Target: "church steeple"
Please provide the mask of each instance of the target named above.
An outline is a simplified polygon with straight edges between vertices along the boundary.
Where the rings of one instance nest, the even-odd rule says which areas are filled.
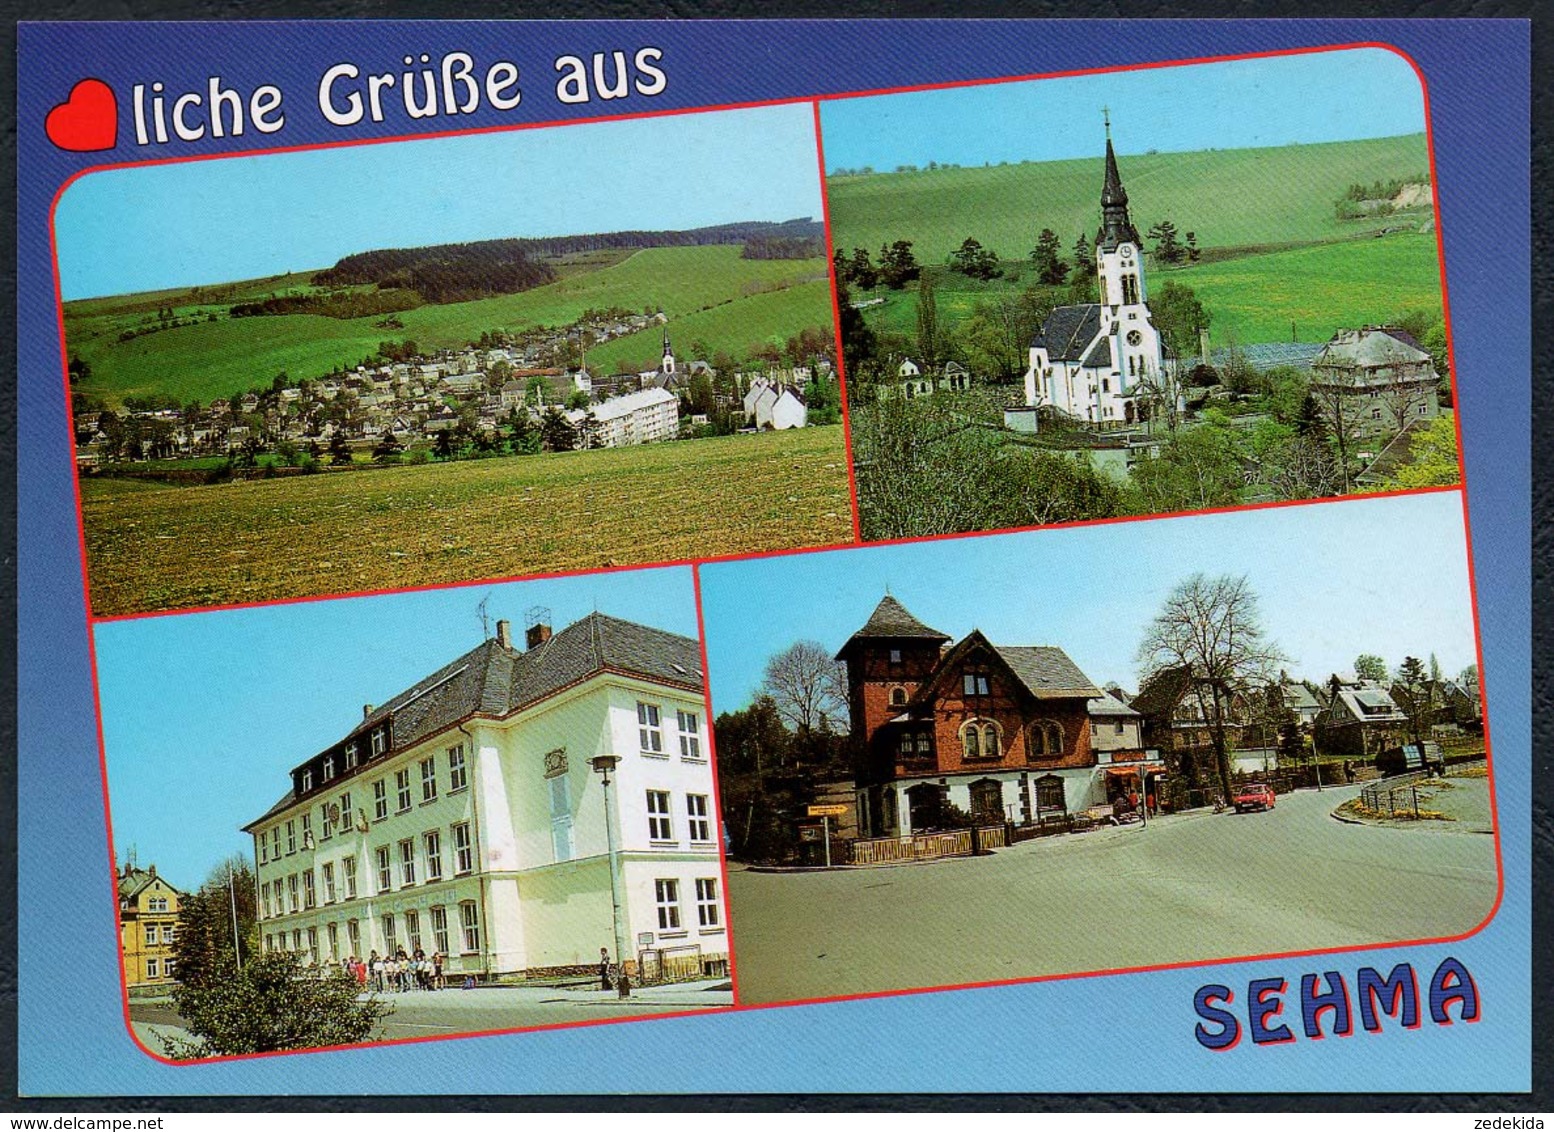
[[[1124,241],[1139,244],[1139,236],[1129,217],[1127,192],[1122,184],[1110,133],[1109,113],[1103,109],[1106,135],[1105,148],[1105,177],[1101,195],[1102,225],[1097,237],[1097,245],[1104,250],[1111,251]]]
[[[672,375],[676,372],[676,364],[671,345],[669,333],[666,328],[663,338],[663,355],[661,363],[661,372]]]

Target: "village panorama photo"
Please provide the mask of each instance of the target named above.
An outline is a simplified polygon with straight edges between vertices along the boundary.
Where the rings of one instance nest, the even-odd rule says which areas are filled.
[[[1461,477],[1422,84],[1404,58],[1383,49],[1361,49],[831,100],[822,104],[828,191],[862,535],[869,541],[1456,484]]]
[[[1451,490],[1309,506],[851,550],[703,567],[703,599],[740,1004],[794,1001],[1463,937],[1486,923],[1498,902],[1496,830],[1460,494]],[[770,615],[750,618],[752,594]]]
[[[64,192],[54,215],[69,387],[92,610],[98,616],[410,587],[836,544],[854,539],[813,111],[786,105],[89,172]]]

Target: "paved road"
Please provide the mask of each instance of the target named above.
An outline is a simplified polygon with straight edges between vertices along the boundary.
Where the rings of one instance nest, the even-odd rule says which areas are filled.
[[[1489,914],[1498,891],[1493,837],[1436,836],[1411,830],[1342,824],[1329,816],[1333,807],[1359,792],[1356,786],[1284,795],[1270,813],[1240,815],[1197,812],[1078,835],[1029,841],[986,857],[871,870],[778,874],[731,870],[729,886],[739,999],[748,1004],[1448,936],[1469,932]]]
[[[397,1039],[497,1031],[677,1013],[730,1006],[732,1000],[728,980],[639,989],[624,1003],[614,994],[591,990],[544,987],[509,987],[380,995],[395,1009],[383,1022],[381,1039]],[[130,1016],[136,1033],[149,1048],[162,1052],[154,1033],[160,1031],[186,1037],[177,1014],[166,1004],[132,1003]]]

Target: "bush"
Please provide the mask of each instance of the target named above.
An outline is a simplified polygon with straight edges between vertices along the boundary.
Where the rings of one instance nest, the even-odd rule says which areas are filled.
[[[180,985],[173,992],[173,1003],[186,1028],[198,1038],[192,1042],[165,1037],[161,1040],[168,1056],[180,1060],[355,1044],[371,1039],[381,1019],[393,1009],[371,997],[359,1002],[356,981],[337,970],[320,978],[303,972],[295,955],[279,951],[252,957],[239,971],[230,959],[224,961],[202,986]]]

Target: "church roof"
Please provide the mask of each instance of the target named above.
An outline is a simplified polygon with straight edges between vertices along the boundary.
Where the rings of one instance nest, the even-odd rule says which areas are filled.
[[[1100,333],[1100,305],[1095,303],[1056,307],[1048,316],[1038,334],[1032,341],[1032,347],[1045,346],[1050,359],[1057,361],[1079,361]]]
[[[1097,337],[1095,342],[1083,360],[1082,365],[1087,368],[1110,368],[1113,364],[1111,345],[1111,340],[1109,336]]]
[[[922,623],[892,596],[887,594],[879,603],[863,627],[852,635],[837,655],[839,659],[850,651],[855,642],[874,640],[888,640],[911,639],[939,642],[950,641],[949,636]]]
[[[1122,184],[1108,127],[1105,155],[1105,176],[1101,198],[1103,221],[1096,243],[1107,250],[1113,249],[1126,240],[1136,244],[1140,243],[1138,232],[1131,222],[1128,210],[1128,197]]]

